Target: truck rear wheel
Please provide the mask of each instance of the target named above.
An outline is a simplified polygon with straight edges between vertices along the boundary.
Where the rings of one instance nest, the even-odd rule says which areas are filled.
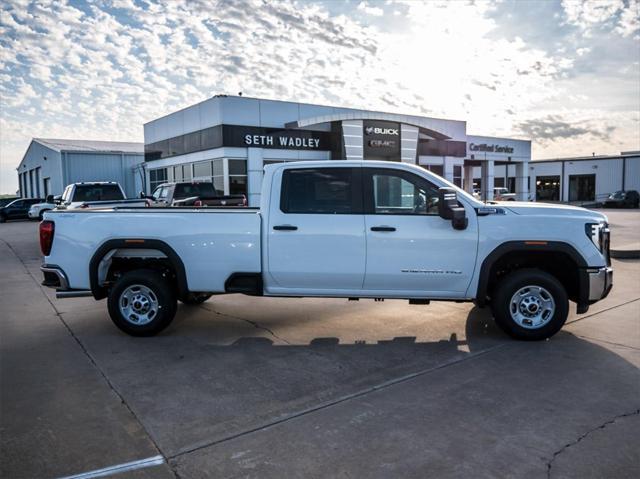
[[[542,340],[551,337],[561,329],[568,317],[568,299],[566,291],[562,284],[553,276],[543,271],[536,269],[523,269],[512,272],[501,280],[492,299],[492,308],[495,320],[499,327],[512,337],[522,340]]]
[[[159,272],[145,269],[127,272],[118,279],[108,295],[108,308],[111,319],[119,329],[133,336],[151,336],[157,334],[168,326],[174,318],[177,306],[176,296],[166,278]]]

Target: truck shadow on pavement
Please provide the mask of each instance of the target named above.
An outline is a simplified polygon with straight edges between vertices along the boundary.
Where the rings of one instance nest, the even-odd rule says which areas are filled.
[[[86,337],[87,346],[97,363],[153,436],[163,453],[176,461],[246,431],[269,428],[293,418],[375,399],[380,394],[397,395],[398,407],[403,408],[404,390],[409,389],[408,397],[420,393],[423,411],[414,418],[426,427],[441,426],[419,416],[427,411],[450,416],[450,405],[462,416],[471,414],[458,409],[463,404],[483,417],[485,432],[497,441],[501,430],[505,433],[513,427],[536,430],[534,435],[540,435],[540,449],[549,449],[549,444],[564,444],[585,427],[638,406],[637,394],[640,375],[636,367],[611,351],[563,331],[548,341],[532,343],[513,341],[496,328],[488,311],[471,308],[461,331],[454,331],[442,340],[417,341],[415,336],[400,336],[382,340],[371,340],[372,333],[363,331],[362,339],[343,343],[338,336],[314,337],[304,344],[288,344],[255,326],[248,330],[260,336],[240,334],[225,344],[211,344],[212,335],[228,327],[223,316],[210,320],[183,317],[179,325],[154,338],[133,338],[114,333],[108,341]],[[273,313],[264,311],[265,325],[287,325]],[[436,322],[438,318],[425,318],[426,327]],[[472,423],[479,420],[477,416],[465,419]],[[276,446],[261,443],[267,450]]]

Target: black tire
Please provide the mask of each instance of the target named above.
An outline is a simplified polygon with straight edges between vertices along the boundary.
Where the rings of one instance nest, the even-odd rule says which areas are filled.
[[[557,333],[563,326],[567,318],[569,309],[567,293],[562,284],[553,276],[543,271],[536,269],[523,269],[512,272],[500,281],[492,297],[492,309],[496,323],[501,329],[515,339],[532,341],[546,339]],[[544,288],[544,295],[550,295],[555,305],[553,311],[541,326],[536,328],[527,328],[517,323],[512,317],[511,302],[516,293],[527,286]],[[515,305],[516,316],[519,308]]]
[[[0,223],[5,223],[6,221],[6,217],[2,214],[0,214]]]
[[[201,304],[209,299],[213,295],[210,293],[189,293],[186,298],[180,300],[183,304],[188,305],[197,305]]]
[[[108,308],[111,319],[117,327],[126,333],[133,336],[152,336],[164,330],[172,321],[176,313],[177,305],[175,293],[167,279],[159,272],[152,270],[141,269],[128,272],[119,278],[109,292],[108,299]],[[136,324],[131,320],[126,318],[121,311],[120,302],[128,302],[127,298],[123,297],[123,293],[132,293],[140,286],[148,288],[150,297],[155,299],[157,310],[153,316],[146,324]]]

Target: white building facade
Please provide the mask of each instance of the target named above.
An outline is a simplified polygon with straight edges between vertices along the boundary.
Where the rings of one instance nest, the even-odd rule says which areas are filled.
[[[220,194],[246,194],[250,207],[259,205],[263,170],[265,164],[288,161],[356,159],[398,161],[417,164],[433,171],[459,186],[473,190],[474,166],[482,177],[482,196],[492,199],[496,168],[508,164],[513,170],[514,179],[510,185],[521,200],[529,199],[528,164],[531,158],[531,141],[466,135],[466,122],[336,107],[231,96],[216,96],[195,105],[144,124],[146,181],[149,194],[162,182],[193,180],[212,181]]]

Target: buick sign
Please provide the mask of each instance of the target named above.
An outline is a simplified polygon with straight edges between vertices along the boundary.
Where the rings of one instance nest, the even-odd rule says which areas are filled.
[[[389,135],[398,136],[399,132],[398,128],[383,128],[377,127],[369,126],[365,128],[365,135]]]

